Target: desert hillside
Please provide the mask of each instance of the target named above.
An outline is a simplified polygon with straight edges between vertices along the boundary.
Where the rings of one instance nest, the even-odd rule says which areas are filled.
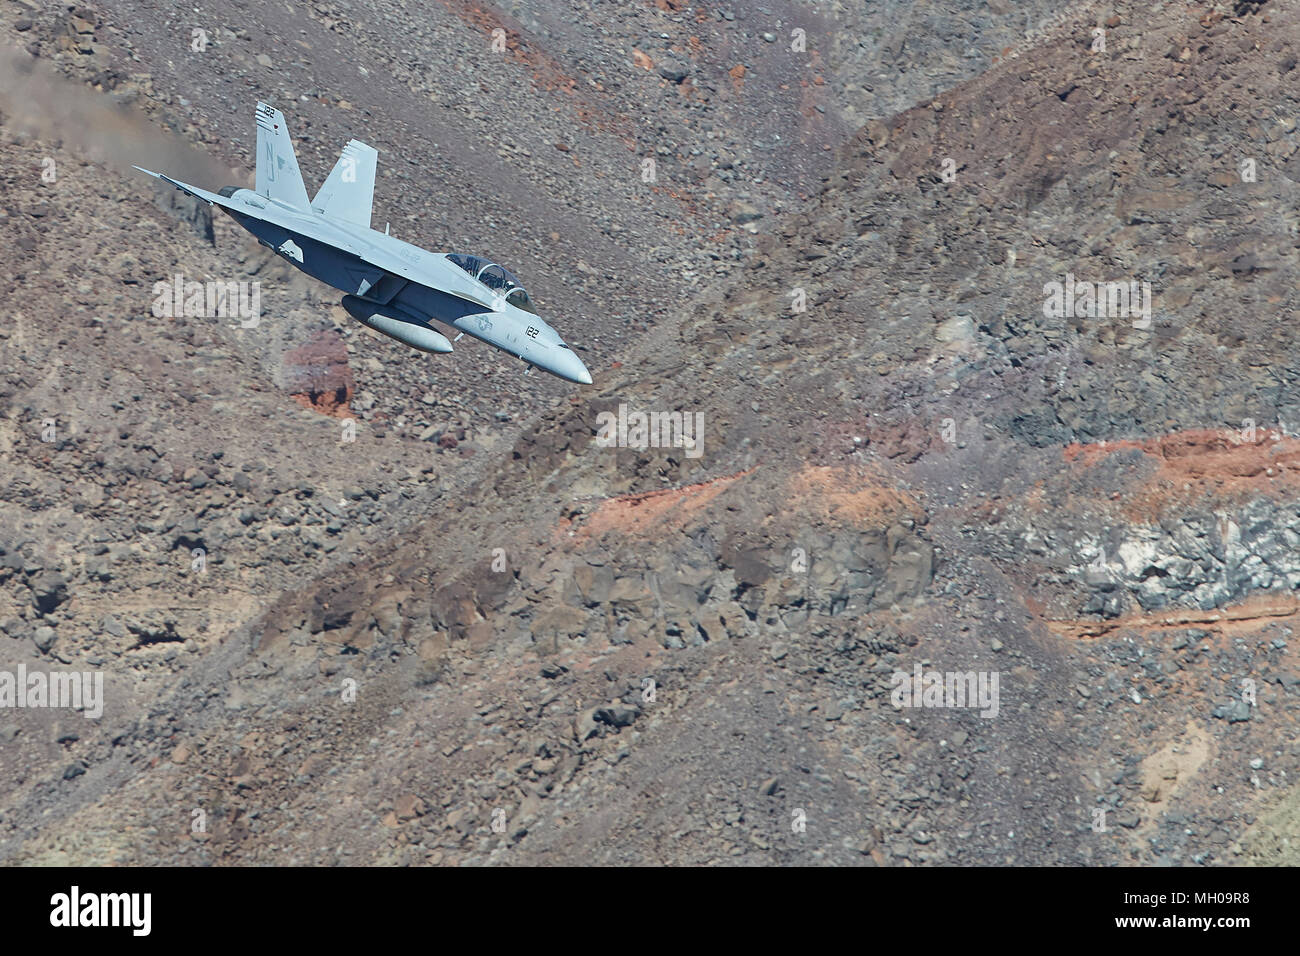
[[[1297,862],[1300,684],[1289,643],[1300,611],[1300,341],[1295,329],[1300,228],[1300,13],[1293,4],[894,3],[768,4],[407,4],[383,0],[247,5],[236,18],[130,0],[68,10],[18,0],[0,10],[7,94],[0,101],[0,224],[13,258],[0,333],[0,668],[99,669],[106,676],[103,718],[58,711],[0,711],[0,861],[31,864],[707,863],[1212,865]],[[375,224],[429,249],[483,253],[511,266],[593,371],[594,387],[568,386],[468,341],[441,357],[410,352],[352,322],[332,291],[297,274],[233,223],[130,171],[135,162],[214,188],[251,181],[252,106],[261,97],[285,110],[310,189],[353,136],[380,149]],[[155,282],[259,279],[261,322],[150,314]],[[998,675],[996,708],[897,709],[890,680],[914,670]],[[1078,305],[1074,282],[1123,285],[1127,315]],[[666,417],[690,441],[640,442],[639,415]]]

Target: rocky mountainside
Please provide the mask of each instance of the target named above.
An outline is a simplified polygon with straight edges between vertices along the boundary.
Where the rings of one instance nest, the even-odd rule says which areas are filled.
[[[679,4],[467,7],[313,3],[303,18],[253,4],[211,24],[202,68],[173,70],[189,44],[191,15],[128,0],[108,10],[6,10],[15,76],[57,94],[50,110],[5,104],[4,230],[26,257],[8,284],[3,375],[5,480],[0,647],[15,665],[103,669],[105,717],[30,711],[0,715],[0,768],[15,782],[0,804],[0,858],[18,863],[459,863],[1217,864],[1296,862],[1297,674],[1288,644],[1300,605],[1300,485],[1294,324],[1300,169],[1295,86],[1300,13],[1286,4],[1012,5],[942,3],[727,9]],[[132,142],[166,130],[177,161],[246,171],[249,102],[268,94],[286,104],[309,181],[352,134],[381,147],[377,216],[422,245],[491,252],[525,275],[547,314],[586,350],[597,385],[578,390],[519,372],[480,349],[431,360],[356,331],[324,291],[291,274],[238,231],[117,171]],[[148,315],[150,286],[176,271],[224,277],[263,279],[266,327]],[[917,670],[995,675],[1000,692],[990,708],[897,708],[893,675]],[[53,121],[80,90],[81,133]],[[665,434],[639,431],[641,414],[671,421]],[[38,177],[44,155],[60,163],[55,185]]]

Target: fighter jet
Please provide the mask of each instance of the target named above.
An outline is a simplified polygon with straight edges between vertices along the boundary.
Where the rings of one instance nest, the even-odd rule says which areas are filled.
[[[527,363],[526,375],[535,366],[573,383],[592,384],[589,371],[556,331],[538,316],[530,297],[513,273],[487,259],[473,255],[433,253],[370,228],[378,151],[363,142],[351,140],[314,198],[309,200],[282,112],[260,102],[256,111],[256,189],[228,186],[215,193],[137,166],[140,170],[210,205],[218,206],[261,242],[307,274],[345,293],[341,305],[358,321],[413,348],[432,353],[452,353],[452,343],[432,326],[435,321],[457,331],[456,341],[465,333]]]

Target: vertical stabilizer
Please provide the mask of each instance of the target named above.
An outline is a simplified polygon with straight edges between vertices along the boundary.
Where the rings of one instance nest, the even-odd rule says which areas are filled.
[[[256,192],[264,197],[301,210],[309,209],[308,197],[298,165],[291,140],[282,113],[266,104],[259,102],[256,112],[257,136],[256,177]]]
[[[377,162],[377,150],[366,144],[352,139],[343,150],[338,161],[310,205],[314,211],[327,217],[368,228],[370,228]]]

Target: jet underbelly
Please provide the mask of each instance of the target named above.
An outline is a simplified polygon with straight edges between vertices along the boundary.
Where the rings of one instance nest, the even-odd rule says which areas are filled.
[[[406,310],[435,319],[448,325],[455,325],[459,328],[458,321],[464,317],[484,312],[484,306],[436,288],[412,282],[403,288],[396,301]]]
[[[274,223],[257,219],[227,210],[242,226],[264,244],[305,273],[341,291],[383,304],[389,303],[409,282],[369,263],[352,253]]]
[[[236,221],[265,245],[305,273],[342,291],[349,293],[357,292],[359,283],[368,271],[374,274],[374,282],[383,276],[382,272],[364,264],[354,255],[271,222],[242,215],[232,210],[227,210]]]

